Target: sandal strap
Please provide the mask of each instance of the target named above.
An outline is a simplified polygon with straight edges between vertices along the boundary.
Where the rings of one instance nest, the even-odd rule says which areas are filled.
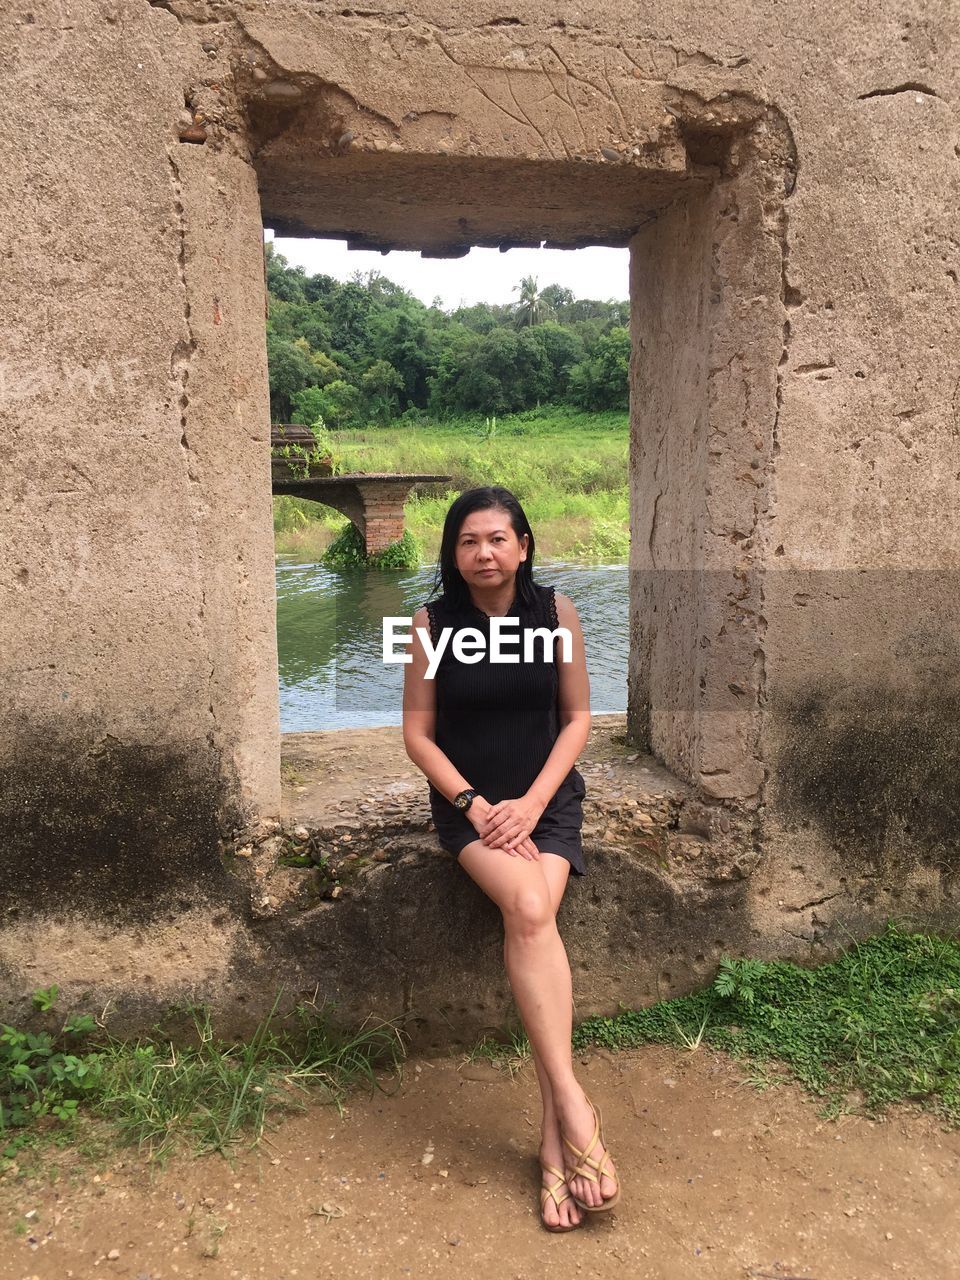
[[[564,1135],[563,1142],[572,1151],[579,1162],[579,1167],[574,1169],[574,1176],[582,1176],[590,1180],[599,1181],[599,1177],[590,1170],[599,1169],[602,1164],[603,1160],[598,1163],[595,1159],[591,1159],[589,1154],[600,1140],[600,1122],[594,1105],[590,1102],[595,1122],[593,1135],[583,1152]],[[608,1155],[605,1151],[604,1156]]]
[[[609,1170],[608,1162],[611,1158],[609,1151],[605,1150],[599,1162],[589,1157],[574,1168],[575,1176],[581,1176],[593,1181],[598,1181],[603,1175],[616,1181],[616,1174]]]
[[[562,1179],[552,1187],[541,1186],[541,1209],[543,1208],[548,1197],[552,1197],[558,1209],[565,1199],[571,1198],[569,1191],[565,1190],[563,1195],[558,1197],[556,1193],[559,1187],[565,1187],[565,1183]]]
[[[602,1142],[601,1133],[601,1120],[593,1103],[590,1102],[595,1121],[594,1133],[586,1148],[582,1152],[564,1136],[563,1143],[572,1150],[577,1158],[578,1164],[567,1169],[566,1173],[568,1182],[572,1177],[580,1176],[599,1185],[601,1179],[604,1175],[619,1186],[618,1176],[605,1167],[611,1155]],[[598,1161],[589,1155],[599,1141],[604,1147],[604,1154]]]
[[[571,1197],[569,1191],[566,1187],[566,1180],[563,1174],[554,1166],[541,1162],[543,1170],[556,1176],[557,1180],[552,1187],[541,1185],[541,1210],[544,1206],[547,1197],[552,1196],[558,1209],[564,1200]],[[565,1195],[558,1197],[556,1193],[562,1186]]]

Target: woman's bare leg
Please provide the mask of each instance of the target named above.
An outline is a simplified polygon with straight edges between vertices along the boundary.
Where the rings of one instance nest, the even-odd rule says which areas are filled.
[[[565,1167],[563,1143],[550,1080],[536,1049],[531,1042],[531,1051],[542,1097],[541,1142],[539,1152],[541,1164],[548,1164],[563,1171]],[[541,853],[541,864],[548,884],[554,916],[556,916],[567,885],[570,871],[570,862],[560,855]],[[543,1212],[548,1225],[578,1225],[585,1213],[571,1198],[563,1199],[559,1211],[552,1197],[548,1197]],[[556,1180],[554,1175],[544,1172],[542,1183],[551,1187]]]
[[[583,1150],[593,1135],[593,1118],[583,1090],[574,1076],[572,1061],[572,981],[565,949],[556,926],[554,893],[542,860],[531,860],[486,847],[479,839],[468,844],[459,855],[459,863],[491,899],[500,907],[504,922],[504,957],[514,996],[534,1054],[539,1079],[545,1079],[550,1093],[543,1089],[545,1117],[548,1108],[572,1143]],[[604,1175],[601,1185],[579,1176],[570,1182],[570,1189],[587,1204],[601,1204],[601,1193],[612,1196],[617,1185]],[[599,1161],[604,1150],[598,1143],[590,1155]],[[558,855],[550,855],[551,864]]]

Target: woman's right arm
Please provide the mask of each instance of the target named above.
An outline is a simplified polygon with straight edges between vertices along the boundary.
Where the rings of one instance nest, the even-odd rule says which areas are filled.
[[[414,615],[412,621],[413,633],[411,645],[412,661],[405,665],[403,700],[403,738],[407,754],[438,791],[451,802],[456,795],[472,786],[471,782],[464,777],[435,742],[436,702],[435,680],[426,678],[428,659],[422,642],[416,630],[419,626],[429,631],[429,620],[426,608],[422,607]],[[473,810],[483,811],[488,802],[477,796],[466,814],[468,818],[475,816]]]

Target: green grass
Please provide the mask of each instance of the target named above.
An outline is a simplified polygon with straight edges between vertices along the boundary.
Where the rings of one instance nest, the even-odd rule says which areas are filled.
[[[892,1104],[911,1103],[934,1113],[950,1127],[960,1126],[960,940],[906,932],[890,921],[884,933],[855,944],[835,961],[812,969],[789,962],[722,958],[714,983],[699,992],[608,1018],[589,1018],[574,1028],[574,1049],[597,1044],[615,1050],[656,1042],[693,1050],[703,1043],[749,1063],[751,1083],[762,1089],[791,1077],[822,1102],[819,1114],[832,1119],[845,1112],[876,1116]],[[481,1056],[507,1058],[511,1064],[530,1049],[521,1033],[502,1049],[485,1040]]]
[[[406,527],[422,546],[426,562],[436,559],[444,517],[452,499],[465,489],[486,484],[502,485],[516,494],[532,523],[539,556],[623,563],[628,555],[629,503],[628,476],[629,431],[626,413],[585,414],[550,406],[498,419],[494,436],[483,438],[483,418],[338,432],[335,439],[343,470],[403,472],[450,475],[450,483],[411,497],[405,507]],[[317,559],[342,529],[347,519],[317,504],[282,496],[273,500],[277,552]]]
[[[512,1078],[531,1057],[530,1043],[522,1027],[514,1026],[505,1030],[503,1040],[486,1034],[466,1056],[468,1061],[484,1061],[507,1068]]]
[[[24,1157],[25,1151],[69,1142],[91,1159],[104,1159],[112,1149],[134,1146],[148,1161],[160,1165],[174,1152],[188,1150],[196,1156],[216,1151],[228,1157],[242,1144],[255,1145],[285,1112],[305,1109],[307,1096],[336,1105],[362,1082],[377,1088],[376,1068],[398,1069],[405,1057],[401,1033],[392,1022],[380,1022],[352,1030],[335,1025],[329,1008],[300,1002],[291,1014],[275,1020],[281,992],[249,1041],[227,1042],[215,1036],[206,1007],[187,1005],[177,1011],[193,1018],[192,1044],[162,1036],[126,1041],[87,1033],[83,1046],[64,1042],[65,1036],[38,1036],[6,1026],[0,1052],[0,1168]],[[51,1008],[51,993],[40,993],[47,1000],[38,1007]]]
[[[174,1152],[233,1154],[241,1145],[255,1146],[289,1111],[305,1109],[309,1097],[336,1105],[361,1083],[381,1089],[377,1069],[399,1070],[405,1058],[402,1033],[389,1021],[350,1030],[335,1026],[328,1005],[298,1004],[292,1014],[275,1021],[280,995],[249,1041],[226,1042],[216,1037],[204,1006],[183,1006],[194,1022],[191,1043],[159,1035],[128,1042],[84,1031],[87,1015],[71,1016],[57,1037],[4,1027],[0,1045],[0,1170],[34,1154],[47,1177],[59,1176],[49,1149],[67,1145],[89,1161],[108,1161],[119,1148],[135,1147],[148,1162],[160,1165]],[[833,962],[811,969],[789,962],[722,957],[713,983],[696,993],[611,1017],[586,1019],[573,1030],[574,1051],[598,1044],[613,1050],[658,1043],[694,1051],[702,1045],[725,1051],[748,1065],[748,1081],[760,1090],[793,1079],[821,1101],[820,1115],[833,1118],[845,1112],[876,1116],[893,1104],[912,1103],[935,1114],[948,1127],[960,1127],[960,940],[904,931],[891,921],[883,933],[857,943]],[[497,1040],[486,1036],[469,1055],[503,1064],[513,1074],[531,1053],[522,1027]],[[38,1008],[50,1009],[57,989],[36,993]]]

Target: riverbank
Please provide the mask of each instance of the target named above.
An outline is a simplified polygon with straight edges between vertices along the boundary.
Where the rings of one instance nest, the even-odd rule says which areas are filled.
[[[588,561],[625,562],[629,551],[628,416],[623,413],[584,414],[551,406],[499,419],[491,433],[482,419],[462,419],[441,424],[403,425],[333,433],[343,470],[450,474],[450,486],[428,486],[423,493],[414,493],[405,506],[405,526],[419,540],[425,561],[436,560],[444,516],[454,495],[464,489],[485,484],[500,484],[517,494],[535,531],[538,555]],[[273,499],[276,553],[316,561],[348,521],[331,509],[298,499],[283,497]]]

